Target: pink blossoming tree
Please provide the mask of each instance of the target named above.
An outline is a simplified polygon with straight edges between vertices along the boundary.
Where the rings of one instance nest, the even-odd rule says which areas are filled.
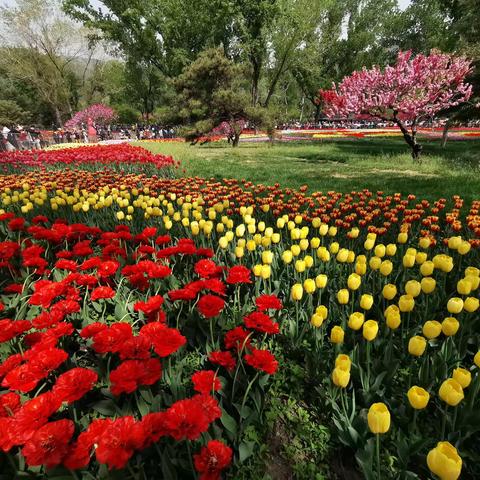
[[[103,124],[108,123],[114,119],[116,115],[114,110],[106,105],[100,104],[94,104],[81,111],[77,112],[65,125],[67,128],[71,128],[80,126],[82,124],[86,124],[90,118],[94,124]]]
[[[319,102],[322,102],[325,114],[330,117],[340,117],[373,118],[393,122],[399,127],[407,143],[412,148],[412,157],[417,160],[422,150],[416,139],[418,122],[424,119],[430,118],[440,111],[457,105],[468,100],[472,92],[472,88],[464,79],[471,70],[471,62],[465,58],[433,51],[428,56],[418,55],[413,58],[411,51],[398,53],[396,64],[387,67],[383,70],[376,66],[371,69],[364,68],[344,78],[338,86],[334,84],[332,90],[319,90]]]

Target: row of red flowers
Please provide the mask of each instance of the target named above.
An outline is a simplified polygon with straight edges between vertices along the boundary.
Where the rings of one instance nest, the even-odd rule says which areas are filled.
[[[172,157],[159,154],[154,154],[144,148],[137,146],[133,146],[125,143],[110,145],[100,145],[84,146],[54,150],[40,150],[5,152],[0,152],[0,166],[9,166],[21,169],[25,167],[30,167],[42,168],[47,166],[60,164],[73,166],[89,164],[104,164],[108,165],[117,164],[150,164],[160,169],[163,168],[173,166],[175,162]]]

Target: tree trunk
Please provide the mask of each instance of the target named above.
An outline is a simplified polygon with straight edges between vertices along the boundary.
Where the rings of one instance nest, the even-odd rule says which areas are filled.
[[[251,90],[251,96],[252,106],[255,107],[258,102],[259,93],[258,88],[260,76],[261,68],[261,62],[256,59],[256,58],[252,56],[251,61],[253,69],[252,83]]]
[[[397,124],[401,131],[407,144],[411,147],[412,153],[412,158],[417,161],[420,156],[422,150],[422,146],[417,143],[416,138],[416,122],[414,121],[411,128],[411,132],[410,134],[405,126],[398,118],[394,117],[394,122]]]
[[[441,144],[442,148],[445,148],[448,138],[449,129],[451,125],[450,119],[449,121],[448,119],[446,123],[445,123],[442,135],[442,142]]]
[[[280,77],[283,72],[288,56],[289,50],[287,49],[284,54],[280,63],[280,65],[277,70],[271,83],[264,103],[264,107],[267,108],[269,104],[271,98],[275,90],[277,84]],[[289,43],[292,44],[292,42]]]
[[[57,124],[58,128],[62,128],[63,127],[63,123],[60,112],[57,106],[54,106],[54,111]]]
[[[318,124],[320,122],[321,106],[319,103],[315,103],[315,111],[314,118],[315,124]]]
[[[240,133],[235,133],[232,140],[232,147],[237,147],[239,144],[240,137]]]

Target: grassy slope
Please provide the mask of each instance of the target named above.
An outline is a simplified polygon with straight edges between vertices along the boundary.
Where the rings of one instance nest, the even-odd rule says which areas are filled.
[[[243,178],[258,183],[272,184],[278,182],[284,187],[298,187],[307,183],[312,190],[336,190],[344,192],[368,188],[374,191],[382,190],[388,193],[400,192],[417,194],[423,198],[434,199],[460,194],[469,202],[473,199],[480,199],[480,140],[450,141],[445,149],[440,148],[439,141],[424,141],[425,152],[421,164],[413,162],[403,140],[394,138],[374,139],[349,139],[319,142],[296,142],[271,145],[264,143],[242,143],[236,150],[222,143],[200,146],[192,146],[182,143],[166,143],[140,142],[143,146],[155,152],[171,155],[182,162],[187,175],[219,178]]]

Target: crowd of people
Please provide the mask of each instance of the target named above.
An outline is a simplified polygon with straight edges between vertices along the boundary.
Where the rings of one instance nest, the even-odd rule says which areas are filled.
[[[86,125],[82,125],[74,128],[59,128],[52,131],[42,130],[34,126],[25,127],[20,125],[0,127],[0,151],[7,151],[40,149],[53,144],[76,143],[89,143],[108,140],[119,140],[164,139],[175,138],[176,132],[172,127],[155,124],[144,124],[124,125],[113,124],[105,126],[99,125],[94,126],[94,135]]]
[[[44,147],[46,143],[41,130],[33,126],[25,127],[19,125],[10,127],[5,126],[1,128],[0,139],[0,151],[28,150],[33,149],[39,149]]]
[[[53,131],[44,131],[34,126],[25,127],[20,125],[0,128],[0,151],[7,151],[39,149],[52,144],[75,143],[91,143],[99,141],[113,140],[171,139],[176,137],[176,131],[173,127],[156,124],[138,124],[130,125],[112,124],[107,126],[99,125],[94,126],[93,134],[87,126],[83,125],[76,128],[59,128]],[[303,122],[299,121],[285,122],[277,125],[277,130],[305,130],[328,129],[359,129],[395,127],[393,122],[367,120],[338,120],[322,119],[317,122]],[[442,128],[446,121],[440,119],[420,122],[418,126],[422,128]],[[480,128],[480,120],[471,120],[462,126],[469,128]]]

